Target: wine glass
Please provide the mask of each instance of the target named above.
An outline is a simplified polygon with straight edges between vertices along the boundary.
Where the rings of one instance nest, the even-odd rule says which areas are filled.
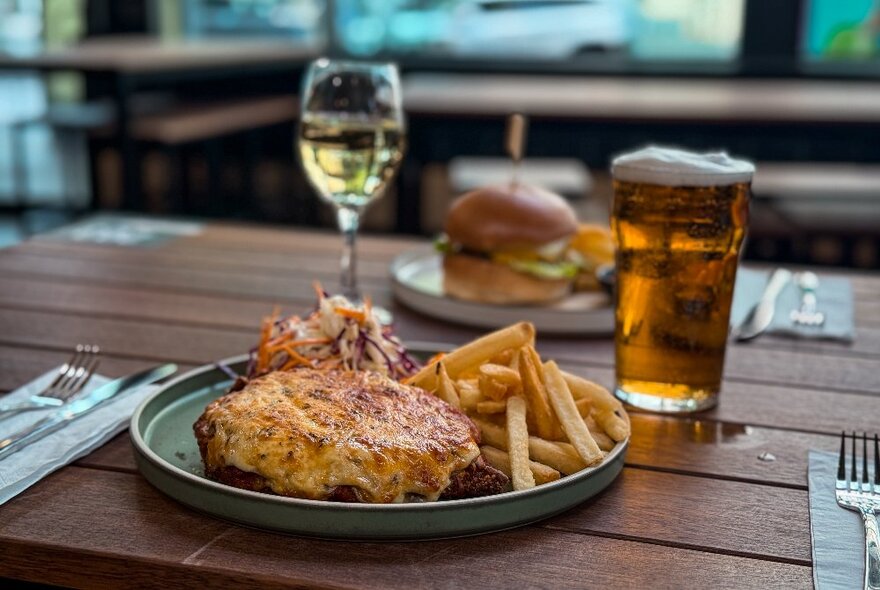
[[[344,295],[353,301],[361,301],[356,272],[356,238],[361,215],[370,202],[381,197],[400,164],[405,150],[406,131],[397,66],[390,63],[367,63],[319,59],[311,64],[304,78],[298,139],[299,154],[307,177],[317,193],[335,207],[339,227],[345,239],[341,260],[341,286]]]

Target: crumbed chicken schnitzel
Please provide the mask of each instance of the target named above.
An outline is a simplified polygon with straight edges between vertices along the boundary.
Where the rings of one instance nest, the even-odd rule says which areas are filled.
[[[481,459],[479,431],[467,416],[424,390],[397,382],[377,373],[301,369],[269,373],[244,384],[242,388],[213,401],[193,426],[208,477],[232,486],[291,497],[352,502],[382,503],[461,498],[500,493],[508,488],[508,478]]]

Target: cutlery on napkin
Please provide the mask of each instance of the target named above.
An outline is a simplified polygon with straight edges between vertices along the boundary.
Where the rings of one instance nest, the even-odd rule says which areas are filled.
[[[788,270],[779,268],[772,273],[759,299],[749,311],[745,318],[735,329],[735,338],[740,341],[752,339],[763,333],[771,324],[775,315],[778,296],[791,280],[792,275]]]
[[[64,403],[33,424],[25,428],[0,439],[0,460],[40,440],[100,407],[104,403],[116,396],[121,395],[140,386],[153,383],[176,372],[177,365],[170,363],[151,368],[129,376],[117,379],[99,387],[75,400]]]
[[[50,473],[92,452],[126,429],[132,413],[139,403],[158,388],[154,385],[146,385],[129,391],[104,402],[98,407],[63,427],[0,461],[0,506]],[[46,410],[34,411],[13,416],[0,423],[0,439],[31,426],[57,410],[51,408]],[[57,367],[4,397],[9,402],[23,401],[43,390],[54,379],[58,371]],[[112,380],[96,373],[82,392],[82,396],[88,395]]]
[[[847,590],[863,587],[864,569],[865,531],[860,515],[839,506],[835,496],[835,481],[838,465],[838,454],[815,451],[809,451],[809,500],[812,547],[814,586],[816,590]]]
[[[792,321],[791,311],[801,308],[802,291],[794,281],[787,280],[776,296],[770,321],[763,333],[805,338],[829,339],[850,342],[854,337],[854,305],[851,285],[849,279],[823,276],[816,291],[817,310],[824,314],[824,322],[817,326],[799,325]],[[766,291],[769,273],[741,268],[738,271],[731,313],[731,325],[736,327],[735,333],[739,330]]]

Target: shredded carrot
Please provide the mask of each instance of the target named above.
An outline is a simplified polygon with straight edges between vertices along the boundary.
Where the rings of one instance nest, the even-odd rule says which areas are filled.
[[[267,360],[271,359],[275,354],[284,350],[285,346],[283,343],[276,346],[269,346],[265,347],[265,351]]]
[[[318,281],[314,281],[313,284],[313,288],[315,291],[317,295],[319,302],[323,300],[324,298],[324,291],[322,286],[320,282]]]
[[[365,312],[351,309],[343,308],[335,308],[335,312],[339,315],[349,318],[354,319],[360,324],[364,323],[366,319]]]
[[[285,352],[287,352],[291,359],[293,359],[304,365],[312,366],[312,363],[305,357],[299,353],[289,346],[284,346],[283,348]]]

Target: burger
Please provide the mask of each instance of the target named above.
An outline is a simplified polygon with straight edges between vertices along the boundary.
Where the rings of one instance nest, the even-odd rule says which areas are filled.
[[[438,243],[438,249],[443,253],[444,289],[447,295],[465,300],[497,304],[541,304],[559,299],[570,293],[580,268],[569,257],[569,246],[579,227],[575,214],[563,197],[544,189],[526,184],[507,184],[477,189],[460,197],[452,204],[446,220],[445,234]]]

